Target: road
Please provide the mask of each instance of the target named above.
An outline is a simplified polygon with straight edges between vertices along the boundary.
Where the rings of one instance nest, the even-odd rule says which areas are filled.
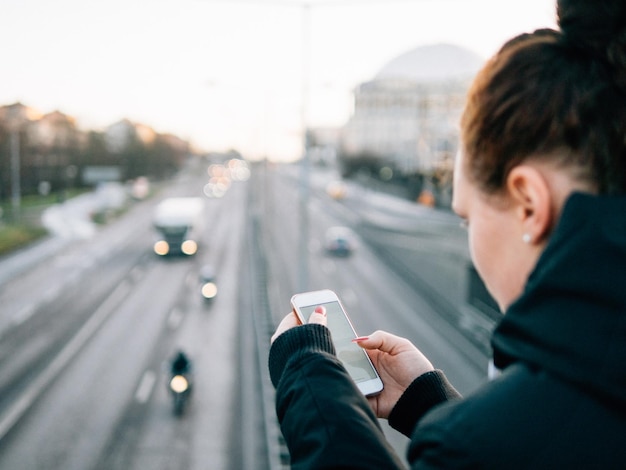
[[[380,328],[408,338],[422,350],[436,367],[442,369],[461,393],[470,393],[485,380],[487,364],[487,332],[493,328],[493,322],[467,304],[466,288],[469,257],[466,234],[455,215],[395,199],[356,185],[349,185],[346,198],[338,201],[328,196],[325,190],[327,183],[338,177],[331,171],[313,173],[310,181],[309,230],[304,236],[309,258],[307,263],[310,268],[308,290],[329,288],[338,293],[350,315],[357,333],[365,335]],[[274,323],[289,311],[289,299],[298,287],[298,257],[302,234],[297,230],[299,198],[286,196],[299,193],[300,175],[296,169],[290,171],[267,171],[263,182],[264,194],[264,237],[267,253],[284,253],[273,257],[268,278],[268,289],[273,299]],[[323,236],[327,228],[336,225],[348,226],[358,235],[355,255],[348,258],[334,258],[324,253]],[[408,439],[386,426],[386,421],[380,421],[388,437],[400,454],[404,455]]]
[[[268,340],[279,320],[289,311],[289,298],[298,290],[302,231],[299,226],[299,174],[291,166],[254,165],[250,181],[234,183],[222,198],[207,198],[205,232],[198,255],[190,258],[161,259],[152,254],[150,218],[154,205],[165,196],[199,195],[206,180],[206,168],[199,162],[150,199],[136,204],[124,215],[87,238],[60,244],[58,251],[3,282],[0,291],[0,468],[38,469],[207,469],[288,468],[288,458],[273,411],[273,392],[267,372]],[[491,324],[467,304],[464,293],[468,260],[465,236],[453,215],[401,202],[352,185],[345,200],[332,200],[323,189],[333,173],[313,171],[308,209],[309,231],[304,235],[309,271],[307,289],[331,288],[340,295],[360,334],[382,329],[410,338],[446,373],[461,392],[468,393],[484,381],[487,361],[485,338]],[[194,390],[189,407],[181,418],[173,416],[164,373],[168,357],[180,346],[194,361]],[[320,242],[327,226],[350,225],[359,236],[356,254],[343,260],[326,255]],[[219,295],[211,305],[204,304],[198,292],[198,275],[201,265],[212,264],[218,274]],[[407,442],[404,437],[386,427],[387,436],[402,455]]]

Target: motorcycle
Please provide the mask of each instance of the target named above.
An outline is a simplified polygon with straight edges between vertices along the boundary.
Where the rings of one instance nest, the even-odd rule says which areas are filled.
[[[171,376],[168,383],[168,387],[173,399],[173,408],[175,416],[181,416],[185,409],[192,390],[191,369],[191,362],[183,352],[179,351],[172,361],[171,368]]]

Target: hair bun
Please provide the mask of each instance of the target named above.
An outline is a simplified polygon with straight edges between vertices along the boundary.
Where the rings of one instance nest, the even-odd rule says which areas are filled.
[[[557,15],[558,23],[565,41],[576,49],[582,50],[597,58],[607,61],[613,68],[615,81],[622,89],[626,90],[626,0],[557,0]]]

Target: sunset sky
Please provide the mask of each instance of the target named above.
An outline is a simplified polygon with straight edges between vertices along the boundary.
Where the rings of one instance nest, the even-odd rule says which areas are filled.
[[[207,150],[239,149],[246,157],[288,160],[301,156],[302,98],[307,96],[305,119],[312,126],[342,126],[350,116],[352,91],[359,83],[370,80],[388,61],[416,47],[444,42],[463,46],[487,58],[510,36],[542,27],[555,27],[554,0],[314,0],[304,3],[294,0],[253,1],[221,0],[54,0],[0,0],[0,40],[3,44],[0,63],[0,106],[20,101],[44,113],[57,110],[76,117],[80,127],[97,130],[124,118],[149,125],[159,132],[172,132]]]

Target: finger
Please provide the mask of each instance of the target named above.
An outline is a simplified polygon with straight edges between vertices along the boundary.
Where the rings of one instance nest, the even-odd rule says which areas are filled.
[[[317,306],[311,314],[309,318],[309,323],[319,324],[323,325],[327,325],[327,319],[326,308],[323,306]]]
[[[303,320],[302,322],[301,318],[295,310],[291,310],[293,311],[291,312],[296,319],[298,325],[302,325],[303,324]]]
[[[291,311],[284,317],[279,326],[284,326],[288,328],[300,325],[301,323],[298,318],[295,312]]]
[[[299,320],[293,311],[292,311],[283,318],[279,324],[274,334],[271,338],[271,343],[273,343],[278,336],[284,332],[292,328],[301,324]]]
[[[397,353],[398,351],[413,347],[408,340],[384,331],[379,330],[370,335],[356,338],[352,341],[365,349],[369,349],[371,350],[376,349],[390,354]]]

